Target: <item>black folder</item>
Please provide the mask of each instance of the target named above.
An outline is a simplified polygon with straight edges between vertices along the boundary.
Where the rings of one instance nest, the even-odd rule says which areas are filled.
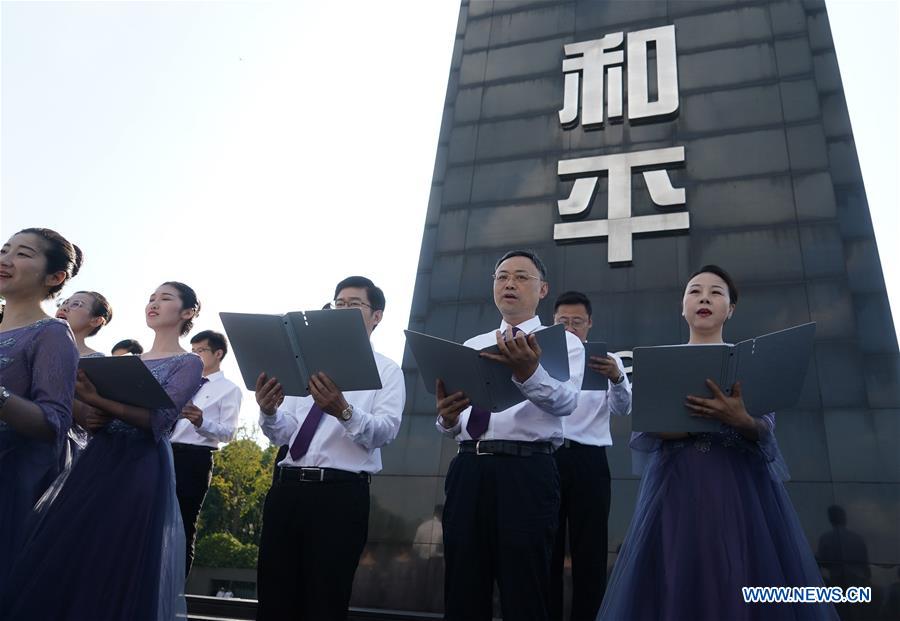
[[[461,391],[467,395],[473,405],[494,412],[505,410],[525,400],[524,396],[512,381],[511,369],[504,364],[481,357],[478,350],[450,341],[413,331],[405,330],[407,342],[419,368],[425,386],[429,393],[435,394],[435,383],[438,378],[443,380],[447,394]],[[539,363],[551,376],[560,381],[569,380],[568,351],[564,327],[557,325],[533,332],[542,351]],[[479,351],[498,353],[498,347],[494,345]]]
[[[80,358],[78,367],[83,370],[102,397],[121,403],[150,410],[175,408],[175,404],[141,359],[136,356],[119,356],[115,357],[100,357]]]
[[[743,399],[748,413],[756,417],[795,405],[799,397],[813,350],[815,321],[733,344],[656,346],[635,348],[633,360],[633,399],[632,430],[648,432],[697,432],[718,430],[719,422],[691,416],[691,411],[684,405],[687,395],[713,397],[704,380],[711,378],[728,395],[735,381],[741,381]]]
[[[277,378],[287,396],[309,396],[308,384],[312,375],[323,371],[341,391],[375,390],[382,387],[372,349],[362,316],[359,309],[343,309],[291,312],[284,315],[254,314],[221,312],[220,318],[230,341],[247,389],[254,392],[258,375],[264,371],[268,376]]]
[[[581,390],[604,391],[608,390],[608,378],[604,375],[588,367],[591,356],[604,357],[607,355],[607,343],[603,342],[585,342],[585,360],[584,377]]]

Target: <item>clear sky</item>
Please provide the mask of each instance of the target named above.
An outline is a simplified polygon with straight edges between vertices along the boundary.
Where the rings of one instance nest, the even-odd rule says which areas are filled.
[[[195,287],[204,307],[195,329],[219,328],[218,311],[277,313],[319,307],[331,299],[335,283],[348,274],[367,274],[386,290],[386,318],[372,338],[375,348],[400,362],[412,293],[457,20],[458,0],[264,2],[163,2],[25,3],[3,2],[0,12],[0,238],[27,226],[50,226],[82,247],[87,260],[68,290],[95,289],[105,294],[114,306],[114,321],[88,343],[101,351],[123,338],[137,338],[148,347],[153,337],[143,320],[143,307],[150,292],[164,280],[181,280]],[[900,217],[898,213],[898,49],[900,10],[893,0],[831,0],[827,4],[885,276],[895,315],[900,305]],[[257,416],[251,394],[246,394],[242,421],[252,427]],[[232,355],[224,369],[235,381],[240,377]]]

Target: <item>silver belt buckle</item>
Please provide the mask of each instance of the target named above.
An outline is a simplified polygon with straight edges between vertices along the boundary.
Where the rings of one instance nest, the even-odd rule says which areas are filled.
[[[301,480],[320,482],[324,481],[324,470],[320,468],[312,467],[300,467],[301,475]],[[307,478],[307,474],[312,473],[311,477]]]
[[[476,455],[480,456],[481,455],[493,455],[493,453],[485,451],[482,451],[480,447],[481,443],[481,440],[477,440],[479,441],[476,441]]]

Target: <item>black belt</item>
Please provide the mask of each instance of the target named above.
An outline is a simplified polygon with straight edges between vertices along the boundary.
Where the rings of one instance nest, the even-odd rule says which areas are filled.
[[[176,443],[171,444],[173,451],[200,452],[211,452],[219,449],[207,446],[205,446],[186,443]]]
[[[474,453],[478,455],[498,455],[528,457],[538,454],[552,454],[553,448],[550,442],[534,442],[503,440],[484,440],[474,441],[470,440],[461,442],[459,446],[459,453]]]
[[[562,444],[560,448],[583,448],[606,449],[606,445],[602,446],[581,443],[570,439],[565,439]]]
[[[364,472],[353,472],[330,468],[276,466],[274,481],[279,483],[296,482],[312,482],[316,483],[340,481],[354,481],[363,480],[368,483],[371,479],[370,473]]]

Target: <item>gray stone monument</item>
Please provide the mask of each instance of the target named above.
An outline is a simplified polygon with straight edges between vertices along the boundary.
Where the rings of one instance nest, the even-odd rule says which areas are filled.
[[[609,341],[611,351],[628,352],[636,346],[687,342],[687,329],[680,315],[682,288],[692,270],[706,263],[717,263],[733,273],[742,297],[724,335],[733,342],[812,320],[818,322],[815,350],[801,398],[793,409],[777,413],[777,436],[793,477],[787,486],[827,581],[851,575],[873,586],[873,603],[855,612],[876,619],[900,566],[900,357],[824,2],[816,1],[575,1],[462,1],[409,327],[457,342],[500,325],[490,278],[495,260],[507,249],[535,249],[548,265],[551,292],[538,311],[549,324],[555,295],[572,288],[587,293],[595,305],[592,339]],[[367,555],[378,571],[360,567],[354,605],[440,612],[442,583],[440,529],[432,514],[443,501],[443,477],[457,446],[436,432],[434,397],[426,392],[408,352],[403,361],[409,404],[400,437],[384,451],[385,471],[373,481],[373,510]],[[613,482],[609,561],[612,565],[633,511],[639,482],[631,473],[630,420],[612,417],[614,445],[609,453]],[[840,506],[867,553],[832,544],[840,531],[829,522],[829,506]]]

